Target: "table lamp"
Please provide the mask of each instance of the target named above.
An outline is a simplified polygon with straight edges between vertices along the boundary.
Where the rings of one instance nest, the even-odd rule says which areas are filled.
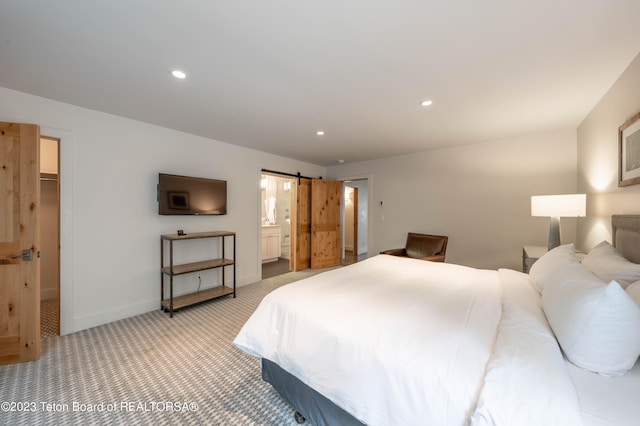
[[[548,246],[548,251],[560,245],[560,217],[584,217],[586,214],[586,194],[566,194],[562,195],[531,196],[531,216],[542,217],[550,217],[550,224]]]

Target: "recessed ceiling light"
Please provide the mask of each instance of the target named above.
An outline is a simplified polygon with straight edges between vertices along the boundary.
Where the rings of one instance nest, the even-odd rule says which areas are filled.
[[[419,104],[422,106],[426,106],[424,107],[432,105],[433,102],[430,100],[424,100]]]
[[[172,74],[175,78],[182,79],[186,78],[186,74],[182,71],[178,70],[174,70],[173,72],[172,70]]]
[[[344,160],[342,159],[340,159],[336,161],[340,164],[343,164],[344,162]]]
[[[321,136],[322,136],[326,133],[323,131],[318,131],[317,130],[316,135]]]

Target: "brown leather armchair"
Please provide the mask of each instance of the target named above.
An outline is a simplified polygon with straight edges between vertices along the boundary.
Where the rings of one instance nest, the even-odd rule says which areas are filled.
[[[448,236],[431,235],[415,233],[408,233],[407,240],[405,248],[391,249],[383,251],[380,253],[390,255],[408,257],[425,260],[440,262],[444,262],[448,240]]]

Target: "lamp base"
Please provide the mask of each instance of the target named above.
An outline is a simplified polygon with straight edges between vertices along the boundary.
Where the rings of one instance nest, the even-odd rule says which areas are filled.
[[[550,217],[549,239],[548,242],[548,250],[551,250],[556,247],[560,246],[560,217]]]

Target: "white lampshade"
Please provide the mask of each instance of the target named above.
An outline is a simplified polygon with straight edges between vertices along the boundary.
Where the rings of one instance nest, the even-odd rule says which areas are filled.
[[[535,216],[550,217],[550,222],[548,248],[550,250],[560,245],[560,217],[582,217],[586,216],[586,194],[567,194],[565,195],[558,195],[536,196],[531,196],[531,215]]]
[[[557,195],[535,196],[531,196],[531,216],[556,217],[582,217],[586,216],[586,194],[567,194],[565,195]]]

